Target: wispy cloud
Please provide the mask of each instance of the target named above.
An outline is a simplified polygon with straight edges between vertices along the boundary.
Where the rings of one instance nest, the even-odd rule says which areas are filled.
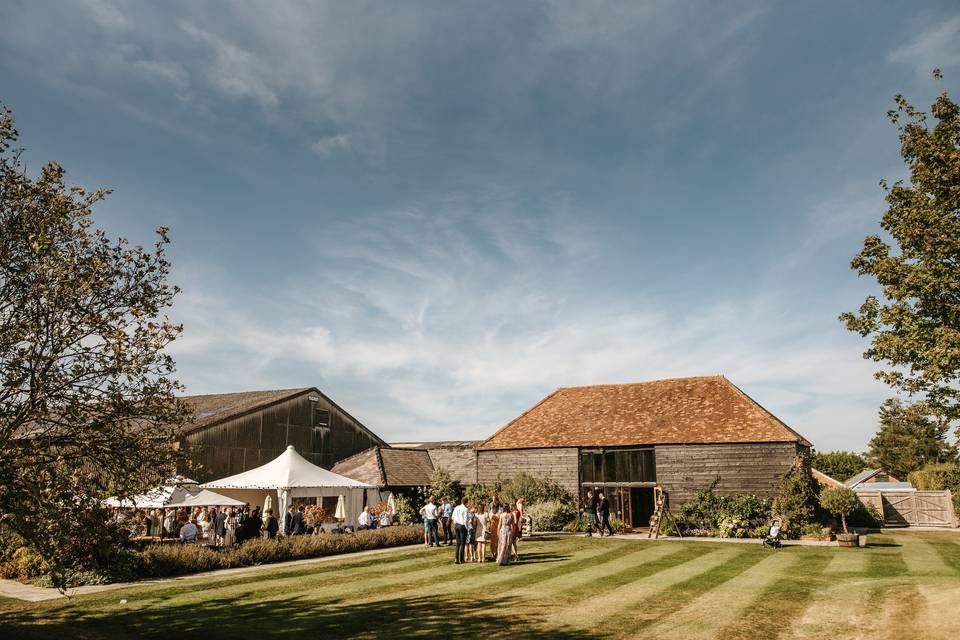
[[[340,133],[338,134],[322,137],[311,144],[311,148],[315,153],[321,157],[326,158],[340,151],[350,151],[352,148],[352,140],[350,136],[346,134]]]
[[[902,62],[914,65],[919,73],[928,74],[935,68],[947,68],[960,63],[960,15],[926,28],[913,39],[891,51],[888,55],[888,59],[893,62]]]

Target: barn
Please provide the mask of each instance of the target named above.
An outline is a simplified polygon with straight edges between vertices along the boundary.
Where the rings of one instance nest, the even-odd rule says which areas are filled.
[[[810,442],[773,415],[722,375],[671,379],[637,383],[560,388],[481,443],[476,452],[477,481],[484,484],[522,472],[551,479],[573,493],[582,496],[588,488],[601,488],[611,500],[613,511],[630,526],[646,526],[653,511],[653,487],[662,487],[672,508],[680,505],[719,476],[718,492],[725,494],[746,493],[769,497],[774,495],[779,481],[799,453],[809,453]]]
[[[412,449],[399,449],[379,446],[375,446],[339,461],[330,469],[335,473],[377,487],[379,494],[375,501],[388,499],[390,493],[401,493],[411,496],[417,487],[430,485],[434,467],[428,452],[424,450]]]
[[[293,445],[297,452],[313,464],[329,469],[338,461],[371,447],[387,444],[359,421],[315,387],[188,396],[182,398],[194,411],[194,420],[184,428],[179,447],[187,452],[189,461],[200,468],[188,470],[201,482],[225,477],[263,465],[283,453],[288,445]]]

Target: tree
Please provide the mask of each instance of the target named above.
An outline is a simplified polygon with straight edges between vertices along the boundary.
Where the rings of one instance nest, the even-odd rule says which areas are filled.
[[[162,315],[178,291],[166,281],[170,266],[164,254],[168,233],[161,227],[153,252],[129,245],[125,239],[112,241],[92,223],[92,207],[110,192],[65,185],[63,168],[51,161],[32,179],[22,164],[12,112],[0,106],[0,386],[0,525],[22,537],[50,568],[54,583],[63,588],[73,571],[83,570],[85,560],[65,551],[85,546],[76,542],[76,529],[64,521],[90,513],[105,486],[125,496],[174,471],[179,430],[187,415],[185,406],[173,396],[180,386],[170,378],[175,364],[163,350],[182,330]]]
[[[850,264],[860,275],[872,276],[882,288],[883,303],[875,296],[868,296],[858,311],[840,315],[847,328],[872,339],[863,357],[888,365],[875,376],[899,392],[922,395],[931,411],[955,421],[960,417],[960,110],[945,91],[934,102],[930,110],[937,122],[931,129],[927,125],[927,114],[914,108],[901,94],[894,97],[897,108],[888,112],[888,117],[898,127],[902,156],[910,172],[910,182],[896,181],[892,186],[881,180],[888,206],[880,225],[892,240],[891,244],[876,234],[866,238],[862,250]],[[934,70],[934,77],[940,79],[940,70]]]
[[[861,503],[855,491],[846,487],[829,487],[822,490],[819,501],[821,505],[825,510],[834,515],[840,517],[844,534],[848,532],[846,518],[853,513],[860,507]]]
[[[880,428],[869,444],[867,459],[871,464],[884,470],[901,480],[905,480],[909,473],[931,463],[954,461],[957,457],[956,447],[948,442],[949,424],[944,417],[931,417],[931,411],[923,401],[905,405],[897,399],[889,399],[882,406],[880,412]]]
[[[832,452],[814,452],[811,459],[811,466],[815,469],[832,477],[842,482],[854,476],[864,470],[868,466],[864,457],[858,453],[843,451],[834,451]]]

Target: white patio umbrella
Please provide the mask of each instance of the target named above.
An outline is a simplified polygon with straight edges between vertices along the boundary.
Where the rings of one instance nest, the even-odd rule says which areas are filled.
[[[342,494],[338,496],[338,501],[334,516],[342,524],[346,517],[345,498]]]
[[[396,514],[396,504],[394,494],[395,493],[391,492],[388,497],[387,504],[387,508],[391,514]]]
[[[271,509],[272,505],[272,496],[269,494],[267,494],[264,503],[263,511],[265,512]]]

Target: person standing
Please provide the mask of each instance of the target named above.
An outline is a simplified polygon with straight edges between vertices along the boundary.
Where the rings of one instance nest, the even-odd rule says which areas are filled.
[[[511,542],[513,557],[519,561],[518,542],[521,536],[521,512],[518,506],[515,503],[512,507],[511,514],[513,517],[512,533]]]
[[[588,524],[588,531],[587,536],[592,537],[593,532],[597,525],[597,501],[592,490],[587,490],[587,498],[584,504],[584,509]]]
[[[428,498],[422,511],[427,533],[428,547],[439,546],[437,521],[438,517],[438,510],[433,501],[433,496]]]
[[[444,496],[442,499],[441,514],[440,520],[443,528],[444,543],[449,547],[453,541],[452,520],[453,505],[451,503],[448,497]]]
[[[477,562],[482,563],[486,561],[486,554],[487,530],[489,522],[489,514],[485,512],[477,514],[476,521],[476,529],[475,533],[477,545],[475,556]]]
[[[214,529],[217,547],[225,544],[227,514],[225,508],[223,509],[218,509],[215,511],[214,522]]]
[[[459,505],[451,511],[451,518],[455,531],[456,548],[455,553],[455,564],[463,564],[465,561],[465,554],[467,543],[467,529],[471,516],[469,509],[467,506],[468,499],[464,497]]]
[[[302,535],[305,531],[303,513],[303,507],[302,505],[294,511],[293,511],[291,519],[291,530],[290,535]]]
[[[512,547],[513,516],[508,510],[506,506],[502,506],[499,515],[499,523],[498,540],[496,560],[499,566],[503,566],[509,564],[511,560]]]
[[[610,504],[604,493],[602,491],[598,493],[597,513],[599,520],[599,526],[600,536],[603,537],[605,528],[609,531],[608,535],[613,535],[613,531],[609,521],[610,511]]]
[[[487,511],[492,514],[498,514],[500,510],[500,503],[497,495],[494,494],[490,503],[489,503]]]
[[[235,509],[231,508],[227,514],[224,523],[224,527],[223,546],[228,547],[233,547],[236,543],[236,539],[237,521]]]
[[[267,519],[265,529],[267,538],[272,539],[276,538],[279,528],[279,523],[277,518],[273,514],[273,509],[267,509],[266,512]]]

